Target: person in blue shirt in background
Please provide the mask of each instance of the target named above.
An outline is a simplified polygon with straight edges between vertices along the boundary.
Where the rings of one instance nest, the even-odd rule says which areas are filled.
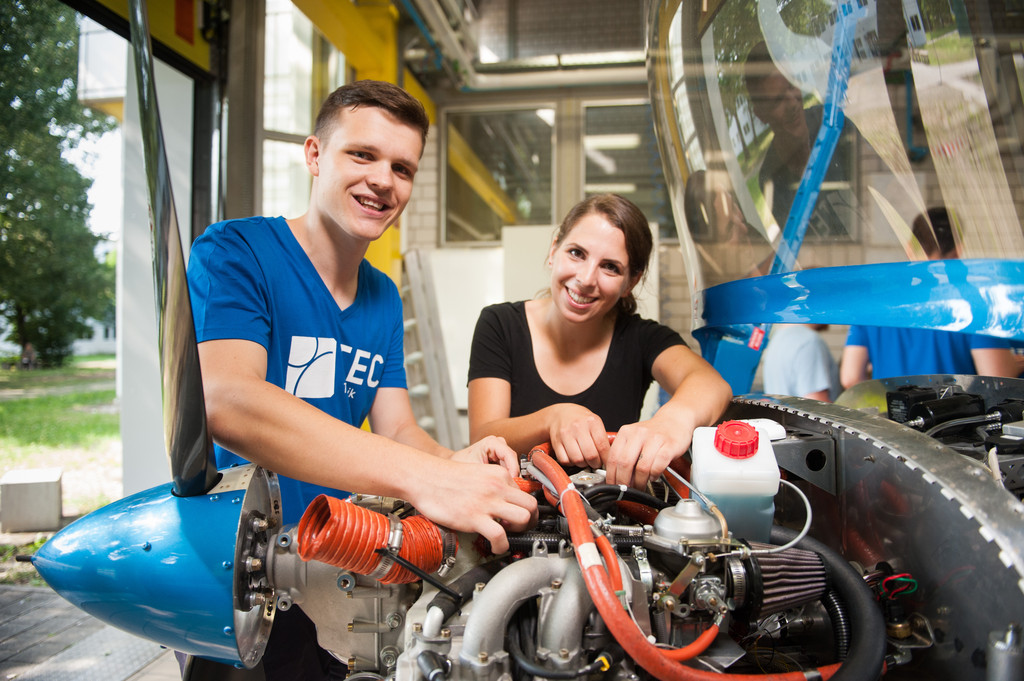
[[[851,326],[841,360],[840,376],[843,387],[847,388],[870,378],[878,379],[900,376],[939,374],[958,374],[1015,377],[1022,373],[1021,356],[1014,354],[1007,340],[989,336],[913,328]],[[928,209],[927,216],[921,215],[914,221],[913,232],[930,260],[957,258],[959,254],[948,210],[941,207]]]
[[[828,328],[826,324],[775,324],[763,358],[763,389],[766,394],[791,395],[833,403],[841,391],[838,366],[820,332]]]

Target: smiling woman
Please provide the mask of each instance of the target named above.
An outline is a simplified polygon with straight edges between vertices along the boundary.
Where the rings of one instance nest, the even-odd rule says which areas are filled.
[[[549,295],[530,301],[493,305],[483,309],[474,334],[469,371],[469,417],[471,440],[488,435],[502,435],[515,450],[524,453],[537,444],[548,442],[560,463],[606,469],[608,482],[643,487],[687,451],[694,427],[714,423],[732,396],[727,384],[669,328],[638,316],[633,291],[646,272],[653,239],[645,216],[633,203],[615,194],[602,194],[579,203],[567,214],[550,248],[548,262],[551,272]],[[639,421],[644,396],[654,380],[672,397],[650,419]],[[619,432],[610,444],[607,432]]]

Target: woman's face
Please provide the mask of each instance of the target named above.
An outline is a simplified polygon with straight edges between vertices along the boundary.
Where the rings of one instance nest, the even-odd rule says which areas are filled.
[[[553,244],[549,257],[552,270],[551,283],[551,294],[555,307],[566,319],[577,322],[603,317],[614,309],[621,298],[629,294],[638,279],[631,277],[624,233],[600,214],[592,213],[580,219],[564,238],[561,244]]]

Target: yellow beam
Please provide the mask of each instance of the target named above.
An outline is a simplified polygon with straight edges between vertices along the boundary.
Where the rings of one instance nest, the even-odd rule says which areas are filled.
[[[448,125],[448,164],[488,205],[501,219],[504,224],[514,224],[518,221],[514,202],[495,181],[489,171],[462,136],[453,126]]]
[[[397,14],[391,5],[364,7],[358,7],[349,0],[293,0],[294,5],[300,9],[337,49],[345,55],[347,63],[355,69],[359,79],[366,78],[396,83],[398,74],[396,26]]]
[[[436,123],[436,106],[426,91],[410,71],[407,68],[404,72],[403,87],[407,92],[422,103],[425,109],[431,124]]]
[[[146,5],[149,26],[152,39],[159,42],[187,60],[206,71],[210,71],[210,45],[200,34],[201,10],[201,0],[147,0]],[[98,0],[102,5],[126,20],[130,20],[129,0]]]

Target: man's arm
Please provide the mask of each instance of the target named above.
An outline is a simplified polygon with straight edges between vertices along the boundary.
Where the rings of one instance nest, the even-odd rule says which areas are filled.
[[[508,548],[501,520],[518,529],[527,526],[536,507],[536,499],[517,488],[506,471],[498,466],[469,464],[433,456],[408,445],[344,423],[266,381],[266,351],[260,344],[242,340],[218,340],[199,343],[209,428],[216,443],[265,468],[293,478],[340,489],[405,499],[430,519],[454,529],[479,533],[489,540],[497,553]]]
[[[1018,377],[1024,368],[1024,357],[1017,355],[1007,348],[973,348],[971,352],[977,374],[983,376],[1008,377]]]
[[[867,347],[856,345],[846,345],[843,350],[840,365],[840,382],[845,390],[870,378],[868,371],[869,356]]]
[[[372,432],[439,457],[470,463],[497,463],[502,465],[514,479],[521,474],[518,455],[500,437],[482,438],[466,449],[454,452],[438,443],[417,423],[406,388],[383,388],[378,390],[369,416]]]

